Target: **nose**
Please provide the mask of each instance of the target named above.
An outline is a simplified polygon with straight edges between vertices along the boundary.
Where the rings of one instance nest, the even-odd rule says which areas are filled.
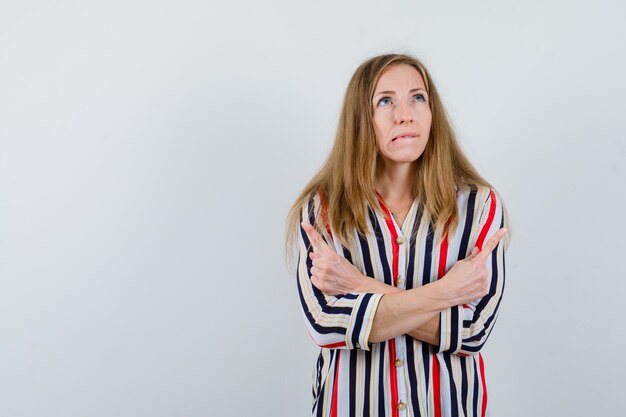
[[[413,122],[413,115],[409,104],[404,102],[399,102],[396,107],[395,112],[396,123],[408,123]]]

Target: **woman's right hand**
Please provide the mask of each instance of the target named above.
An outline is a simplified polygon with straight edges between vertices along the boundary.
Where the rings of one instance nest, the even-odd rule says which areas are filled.
[[[435,283],[444,287],[450,299],[450,305],[460,305],[469,303],[485,296],[489,291],[490,283],[490,279],[487,267],[487,260],[500,241],[507,235],[507,229],[503,228],[496,232],[492,238],[486,242],[481,250],[475,247],[469,257],[458,262],[445,274],[443,278]]]
[[[327,295],[337,295],[358,292],[366,292],[369,283],[373,284],[375,281],[368,278],[361,274],[359,270],[345,258],[341,256],[331,247],[327,244],[313,226],[306,222],[300,224],[310,240],[313,250],[309,256],[312,261],[311,276],[311,280],[312,284]]]

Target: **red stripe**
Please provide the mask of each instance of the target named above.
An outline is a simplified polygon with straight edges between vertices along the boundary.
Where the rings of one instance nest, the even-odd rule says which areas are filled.
[[[435,354],[432,357],[433,389],[434,414],[435,417],[441,417],[441,406],[440,383],[440,371],[438,358]]]
[[[338,377],[340,361],[340,355],[341,351],[336,351],[336,359],[335,374],[333,390],[332,398],[331,403],[331,410],[330,417],[337,417],[337,405],[338,389],[339,377]]]
[[[477,240],[476,245],[481,251],[487,234],[493,222],[495,216],[496,208],[496,198],[495,194],[492,189],[490,193],[491,200],[489,212],[488,216],[487,221],[481,230],[481,231]]]
[[[399,417],[399,412],[396,406],[398,402],[398,393],[397,376],[395,362],[396,358],[395,349],[395,340],[390,338],[389,343],[390,379],[391,398],[392,404],[392,417]]]
[[[332,237],[332,233],[329,226],[328,215],[328,206],[325,193],[322,191],[318,192],[320,199],[320,215],[321,223],[326,225],[326,229],[330,236]]]
[[[433,355],[432,367],[433,377],[433,391],[434,413],[435,417],[441,417],[441,401],[442,401],[440,389],[440,367],[439,360],[437,355]],[[442,278],[445,274],[447,261],[448,247],[448,230],[449,220],[444,227],[444,233],[442,241],[440,245],[440,255],[438,269],[438,279]]]
[[[323,345],[318,345],[323,348],[327,348],[331,349],[333,348],[344,347],[346,346],[346,342],[345,341],[339,342],[331,344]]]
[[[398,235],[392,219],[391,213],[385,204],[381,196],[376,192],[379,202],[385,213],[385,221],[387,226],[391,233],[392,241],[392,286],[395,286],[395,279],[398,275],[399,264],[398,266],[399,247],[397,240]],[[395,364],[396,358],[396,353],[395,340],[390,338],[388,345],[389,349],[390,386],[391,393],[392,417],[399,417],[399,410],[397,409],[398,399],[398,394],[397,373]]]
[[[480,372],[481,376],[481,380],[483,388],[481,417],[485,417],[486,413],[487,401],[488,400],[487,391],[486,381],[484,367],[484,362],[481,354],[480,353],[478,354],[479,360]]]
[[[446,269],[447,258],[448,246],[447,223],[444,232],[445,234],[441,243],[440,248],[440,253],[438,273],[438,278],[440,279],[445,275]]]

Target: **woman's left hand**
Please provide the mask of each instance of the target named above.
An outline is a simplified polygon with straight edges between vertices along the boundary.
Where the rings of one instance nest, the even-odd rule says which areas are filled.
[[[313,247],[313,251],[309,256],[313,262],[311,270],[311,280],[313,285],[328,295],[336,295],[359,292],[367,292],[366,287],[367,281],[372,281],[365,276],[353,265],[327,244],[313,226],[303,221],[302,226],[310,241]]]

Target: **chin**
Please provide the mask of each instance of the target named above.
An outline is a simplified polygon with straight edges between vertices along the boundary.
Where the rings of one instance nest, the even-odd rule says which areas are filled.
[[[397,163],[409,163],[417,161],[421,156],[423,154],[423,150],[419,152],[406,153],[402,155],[396,155],[390,158],[389,159]]]
[[[379,156],[389,163],[411,163],[416,161],[424,154],[424,149],[404,149],[400,150],[396,150],[396,152],[380,152]]]

